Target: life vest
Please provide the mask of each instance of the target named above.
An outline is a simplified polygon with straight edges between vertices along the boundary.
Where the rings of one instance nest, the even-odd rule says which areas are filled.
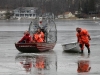
[[[42,32],[38,33],[40,34],[37,33],[33,35],[35,41],[38,42],[44,42],[44,33]]]

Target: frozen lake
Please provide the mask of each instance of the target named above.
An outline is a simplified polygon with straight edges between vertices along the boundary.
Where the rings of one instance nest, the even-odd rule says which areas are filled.
[[[19,54],[20,52],[15,48],[14,43],[21,39],[21,38],[23,35],[23,31],[27,30],[30,22],[30,20],[10,20],[6,21],[4,20],[0,20],[0,75],[36,75],[63,75],[61,74],[66,75],[100,75],[100,58],[99,60],[100,54],[100,34],[100,25],[99,21],[85,20],[58,20],[56,21],[58,33],[57,31],[57,43],[53,51],[49,52],[38,53],[28,54]],[[84,55],[83,55],[76,53],[67,53],[63,52],[62,46],[61,45],[65,43],[77,42],[76,41],[76,30],[75,32],[76,27],[80,27],[84,28],[88,30],[91,36],[91,40],[92,39],[90,42],[91,46],[90,45],[91,50],[91,54],[89,55],[88,55],[86,47],[84,50]],[[32,66],[31,70],[27,71],[21,62],[25,63],[26,59],[27,60],[33,64],[36,64],[32,62],[35,62],[37,59],[37,57],[41,57],[41,59],[45,60],[47,64],[47,68],[45,70],[41,70],[41,71],[34,68],[34,66]],[[77,70],[78,67],[77,62],[80,60],[88,60],[90,63],[91,68],[90,72],[86,73],[78,73]],[[48,67],[49,64],[49,69]],[[29,56],[31,57],[28,57]]]

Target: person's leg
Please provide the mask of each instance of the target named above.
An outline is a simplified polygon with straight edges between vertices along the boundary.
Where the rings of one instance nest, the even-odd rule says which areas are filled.
[[[87,47],[88,51],[89,54],[90,52],[90,45],[91,44],[87,43],[84,45]]]
[[[79,45],[81,49],[81,53],[83,53],[84,45],[85,44],[79,44]]]

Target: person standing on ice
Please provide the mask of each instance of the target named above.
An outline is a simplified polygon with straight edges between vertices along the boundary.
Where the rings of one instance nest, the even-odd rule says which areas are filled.
[[[84,48],[84,44],[87,48],[88,50],[88,53],[90,53],[90,45],[89,41],[91,40],[90,36],[87,30],[85,29],[84,29],[77,27],[76,30],[77,34],[76,32],[77,39],[77,43],[78,41],[81,51],[82,54],[83,52]]]

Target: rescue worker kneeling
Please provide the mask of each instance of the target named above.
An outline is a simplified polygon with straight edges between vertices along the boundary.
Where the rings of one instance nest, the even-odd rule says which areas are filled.
[[[36,33],[34,34],[33,35],[33,41],[36,42],[44,42],[44,33],[40,30],[42,29],[38,28]]]

